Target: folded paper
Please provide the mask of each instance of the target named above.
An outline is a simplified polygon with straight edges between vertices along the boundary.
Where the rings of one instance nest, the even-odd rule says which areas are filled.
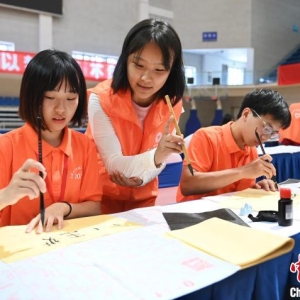
[[[183,229],[167,232],[166,235],[180,240],[200,250],[230,263],[238,265],[242,268],[246,268],[279,256],[289,252],[294,248],[294,241],[293,239],[255,229],[248,227],[242,226],[217,218],[212,218],[195,225]]]

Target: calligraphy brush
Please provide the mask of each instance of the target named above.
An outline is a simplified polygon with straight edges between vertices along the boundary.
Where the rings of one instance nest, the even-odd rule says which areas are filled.
[[[42,164],[42,141],[41,134],[42,126],[41,107],[39,107],[39,113],[37,118],[38,122],[38,158],[40,163]],[[42,192],[40,192],[40,212],[42,225],[44,228],[45,214],[45,209],[44,196]],[[40,175],[43,179],[43,174],[40,170],[39,172],[39,177]]]
[[[264,156],[266,153],[263,146],[260,138],[258,132],[257,134],[257,129],[255,129],[255,134],[260,146],[261,150]],[[276,177],[274,174],[271,179],[272,180],[274,181],[276,189],[279,190],[278,184],[276,178]]]
[[[176,134],[180,136],[182,135],[176,119],[172,105],[170,99],[168,95],[166,95],[165,98],[170,112],[173,117],[173,119],[176,131]],[[185,157],[188,163],[188,168],[192,175],[194,175],[193,169],[191,164],[190,159],[187,153],[187,151],[185,145],[186,144],[182,144],[182,149]]]

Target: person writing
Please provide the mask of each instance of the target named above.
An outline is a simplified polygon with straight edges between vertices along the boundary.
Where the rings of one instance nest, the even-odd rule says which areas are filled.
[[[35,227],[37,233],[51,230],[54,224],[61,230],[65,218],[76,218],[100,214],[100,203],[102,190],[98,167],[97,149],[90,139],[81,133],[67,127],[69,123],[80,125],[86,114],[87,101],[85,80],[81,69],[76,61],[69,54],[55,50],[44,50],[35,55],[26,67],[21,83],[19,113],[21,118],[25,121],[25,125],[0,136],[0,226],[13,225],[24,225],[28,224],[26,232],[31,232]],[[43,165],[38,162],[38,117],[41,118],[42,127],[41,131],[43,160]],[[39,207],[39,198],[40,192],[44,194],[45,210],[45,229],[42,224]],[[38,175],[39,170],[43,176]]]
[[[189,171],[185,160],[177,193],[177,202],[198,199],[205,196],[211,196],[230,192],[239,191],[251,187],[275,191],[275,184],[270,178],[277,173],[272,163],[272,157],[268,154],[258,157],[256,148],[259,144],[256,134],[256,131],[262,143],[274,139],[278,139],[278,132],[280,128],[286,128],[290,125],[291,119],[291,115],[289,111],[288,105],[282,96],[273,90],[265,89],[259,89],[247,94],[242,102],[240,110],[236,121],[231,121],[222,126],[213,126],[199,129],[193,136],[189,144],[187,151],[189,155],[191,163],[195,171],[192,177]],[[267,178],[256,183],[255,179],[261,176],[265,176]]]
[[[101,180],[104,186],[101,204],[101,211],[106,214],[120,212],[135,208],[154,205],[158,192],[158,175],[165,166],[165,162],[172,153],[182,153],[183,137],[172,133],[174,126],[165,98],[165,94],[170,97],[177,120],[182,112],[182,98],[185,87],[185,80],[182,56],[182,48],[180,40],[174,29],[166,22],[154,19],[146,19],[136,24],[129,32],[124,41],[121,53],[115,68],[112,79],[100,83],[95,87],[89,90],[88,114],[89,122],[86,134],[95,141],[100,156],[101,170]]]

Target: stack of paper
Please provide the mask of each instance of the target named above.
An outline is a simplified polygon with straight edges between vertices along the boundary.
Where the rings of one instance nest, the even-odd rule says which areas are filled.
[[[288,238],[270,233],[239,225],[217,218],[212,218],[201,223],[182,229],[169,232],[166,235],[180,240],[200,250],[230,263],[238,265],[245,268],[258,264],[286,253],[292,250],[294,246],[294,241],[292,238]]]

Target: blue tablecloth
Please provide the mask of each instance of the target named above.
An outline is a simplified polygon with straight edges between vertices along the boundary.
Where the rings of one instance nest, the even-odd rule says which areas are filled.
[[[300,152],[295,152],[297,153],[289,153],[273,154],[272,156],[273,160],[272,162],[275,167],[277,171],[277,182],[282,182],[290,178],[296,179],[300,179]]]
[[[272,154],[273,161],[272,162],[275,167],[277,171],[277,182],[282,182],[290,178],[296,179],[300,179],[300,152],[296,152],[294,153],[284,153]],[[182,162],[171,163],[167,164],[165,169],[159,174],[159,188],[177,186],[179,183],[180,178],[182,169]]]
[[[291,252],[263,263],[240,271],[223,280],[198,291],[192,293],[179,298],[177,299],[206,300],[227,300],[231,299],[238,300],[266,300],[264,299],[276,300],[291,299],[288,297],[291,287],[296,287],[300,288],[300,284],[297,280],[297,273],[290,272],[290,265],[294,262],[298,262],[298,256],[300,252],[300,233],[292,237],[295,241],[295,247]]]
[[[158,175],[159,183],[159,188],[163,188],[168,187],[178,186],[180,180],[182,169],[182,161],[177,162],[169,163],[168,163],[163,171]]]

